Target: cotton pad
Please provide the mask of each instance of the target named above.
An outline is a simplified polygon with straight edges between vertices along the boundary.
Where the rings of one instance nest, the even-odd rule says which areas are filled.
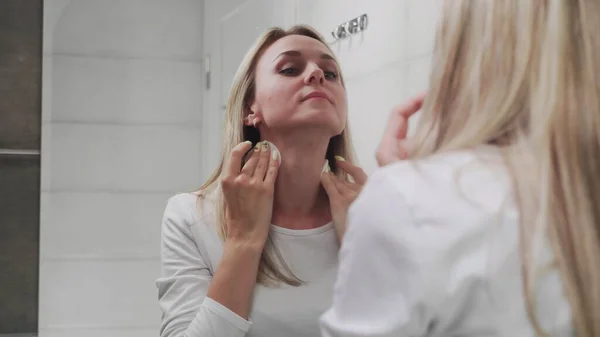
[[[282,158],[279,150],[272,142],[266,141],[269,145],[271,152],[271,153],[276,152],[277,154],[277,156],[281,164],[281,162]],[[245,155],[244,160],[244,165],[254,152],[254,148],[253,148]],[[260,141],[259,144],[261,143]]]

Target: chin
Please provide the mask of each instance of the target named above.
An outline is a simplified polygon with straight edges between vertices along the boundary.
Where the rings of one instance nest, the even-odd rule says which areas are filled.
[[[337,120],[314,119],[308,120],[298,121],[289,126],[295,129],[303,129],[307,132],[314,132],[326,134],[328,138],[332,137],[339,134],[343,131],[343,127]]]
[[[321,130],[331,135],[331,137],[339,134],[343,131],[345,124],[342,119],[339,112],[332,108],[313,108],[305,107],[284,118],[281,116],[275,120],[271,120],[268,127],[272,129],[290,130],[306,129],[307,132],[311,129],[316,131]]]

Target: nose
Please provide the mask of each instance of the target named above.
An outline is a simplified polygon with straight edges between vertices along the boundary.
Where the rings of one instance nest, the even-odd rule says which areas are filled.
[[[305,82],[307,85],[314,84],[318,83],[322,85],[324,82],[324,74],[323,70],[319,67],[315,65],[309,67],[307,75],[305,78]]]

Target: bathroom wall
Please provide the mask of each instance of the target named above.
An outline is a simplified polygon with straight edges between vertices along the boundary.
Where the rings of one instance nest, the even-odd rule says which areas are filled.
[[[1,0],[0,5],[0,336],[7,336],[15,334],[32,334],[37,332],[38,324],[38,255],[39,237],[40,143],[42,47],[42,0]]]
[[[436,22],[441,4],[441,0],[375,0],[371,1],[353,0],[296,0],[297,12],[296,21],[312,25],[333,41],[330,32],[338,25],[366,13],[369,19],[368,30],[331,45],[339,58],[346,81],[349,109],[349,125],[353,133],[354,144],[361,164],[366,171],[371,172],[376,166],[374,153],[393,107],[427,88]],[[418,115],[411,120],[411,125],[415,125]]]
[[[39,331],[42,337],[144,337],[157,335],[160,317],[154,280],[159,276],[160,230],[162,214],[168,197],[179,192],[193,190],[202,183],[201,139],[203,78],[202,70],[203,0],[45,0],[44,7],[43,110],[41,184],[41,221]]]

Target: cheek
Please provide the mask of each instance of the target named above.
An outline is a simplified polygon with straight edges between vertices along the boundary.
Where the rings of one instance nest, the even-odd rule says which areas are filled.
[[[262,93],[263,94],[257,93],[257,98],[261,106],[263,114],[265,118],[273,118],[279,116],[286,116],[295,108],[295,93],[297,92],[291,84],[283,81],[278,82],[273,82],[271,86],[261,89]]]
[[[346,92],[342,86],[341,88],[341,84],[336,90],[335,92],[338,109],[338,113],[342,120],[345,120],[347,115],[347,101]]]

